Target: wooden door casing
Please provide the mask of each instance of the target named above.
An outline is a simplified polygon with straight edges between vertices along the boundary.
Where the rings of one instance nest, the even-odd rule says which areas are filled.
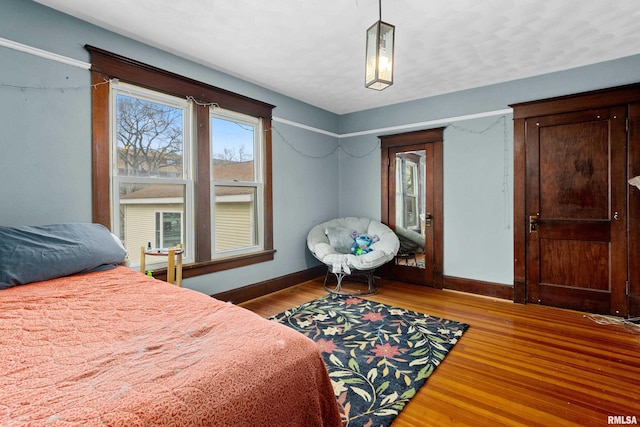
[[[640,317],[640,188],[630,185],[628,191],[628,212],[627,216],[628,220],[628,280],[629,284],[628,289],[628,301],[629,307],[628,315],[631,317]],[[640,102],[635,103],[630,103],[628,107],[628,168],[627,177],[630,179],[640,175]]]
[[[626,85],[558,97],[519,103],[510,105],[513,109],[514,131],[514,302],[525,303],[527,300],[526,277],[527,272],[526,261],[526,237],[528,214],[525,210],[525,152],[526,130],[525,123],[529,118],[608,107],[623,106],[627,108],[627,147],[626,151],[627,157],[627,179],[640,175],[640,83]],[[635,317],[640,316],[640,189],[629,185],[626,192],[627,202],[626,215],[628,230],[628,249],[625,255],[627,262],[628,290],[626,300],[629,312],[611,313]]]
[[[426,200],[427,212],[432,213],[431,226],[426,229],[426,257],[425,268],[414,268],[395,265],[393,261],[385,265],[380,271],[383,277],[391,277],[395,279],[434,287],[438,289],[443,289],[443,171],[442,167],[443,157],[443,136],[444,128],[436,128],[427,130],[417,131],[394,135],[381,136],[381,221],[394,229],[395,222],[395,155],[400,152],[419,150],[424,150],[427,157],[426,194]]]

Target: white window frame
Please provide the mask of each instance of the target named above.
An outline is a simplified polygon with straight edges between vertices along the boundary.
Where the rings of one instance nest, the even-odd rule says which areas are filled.
[[[186,241],[182,243],[184,249],[183,262],[188,263],[194,262],[194,198],[193,155],[193,106],[191,101],[169,95],[156,91],[113,80],[110,84],[110,144],[111,186],[110,190],[112,231],[119,234],[120,228],[120,201],[119,192],[120,184],[130,183],[149,184],[176,184],[184,186],[184,192],[183,235]],[[183,110],[183,171],[182,178],[122,176],[118,175],[117,132],[117,95],[123,95],[142,99],[151,102],[159,103]],[[127,248],[132,251],[136,248]]]
[[[159,225],[157,221],[158,219],[157,215],[160,215],[160,226],[164,224],[164,214],[178,214],[180,217],[180,224],[183,225],[184,223],[184,214],[182,211],[168,210],[155,210],[154,214],[156,222],[156,227],[157,227]],[[159,233],[159,236],[155,239],[161,241],[159,242],[164,242],[164,230],[162,226],[159,231],[156,229],[156,233]],[[184,234],[185,230],[184,226],[181,227],[180,236],[181,237],[180,241],[181,245],[184,240]],[[164,247],[161,244],[160,247]]]
[[[215,167],[212,163],[211,172],[210,204],[211,214],[211,259],[216,259],[251,253],[258,252],[264,250],[264,155],[265,145],[263,123],[260,118],[243,114],[237,112],[216,107],[210,109],[210,115],[209,120],[215,118],[248,125],[254,128],[253,152],[254,174],[254,181],[234,181],[213,180]],[[256,238],[256,245],[221,251],[216,251],[216,237],[215,226],[217,216],[215,190],[217,186],[255,188],[255,216],[253,223],[251,232]],[[210,160],[213,164],[213,153],[210,153]],[[213,151],[214,142],[212,137],[211,150]],[[210,134],[213,135],[213,129]]]

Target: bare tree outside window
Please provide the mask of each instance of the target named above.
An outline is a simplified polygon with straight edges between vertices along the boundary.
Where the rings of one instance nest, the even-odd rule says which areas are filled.
[[[116,133],[118,160],[118,175],[124,176],[181,177],[183,169],[183,113],[181,109],[166,105],[124,95],[117,95],[117,120]]]
[[[217,160],[236,162],[245,162],[254,160],[254,140],[255,126],[241,123],[237,121],[213,117],[211,121],[212,137],[212,159]]]
[[[253,158],[252,152],[247,151],[247,146],[243,145],[239,147],[224,147],[223,150],[215,153],[212,156],[214,160],[218,160],[234,162],[242,162],[252,160]]]

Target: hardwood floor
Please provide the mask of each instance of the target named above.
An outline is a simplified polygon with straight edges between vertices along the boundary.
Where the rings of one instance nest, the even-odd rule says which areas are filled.
[[[471,326],[422,388],[394,421],[393,427],[436,426],[602,426],[613,424],[629,424],[635,420],[640,424],[640,329],[621,325],[601,325],[584,313],[541,306],[515,304],[509,301],[379,279],[379,293],[364,298],[466,323]],[[266,317],[326,294],[319,278],[239,305]]]

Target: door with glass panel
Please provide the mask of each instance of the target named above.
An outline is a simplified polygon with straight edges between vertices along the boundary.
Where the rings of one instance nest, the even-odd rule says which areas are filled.
[[[382,220],[394,230],[400,241],[400,249],[394,260],[385,267],[382,274],[393,279],[442,288],[442,129],[436,129],[381,137],[383,174],[382,189]]]

